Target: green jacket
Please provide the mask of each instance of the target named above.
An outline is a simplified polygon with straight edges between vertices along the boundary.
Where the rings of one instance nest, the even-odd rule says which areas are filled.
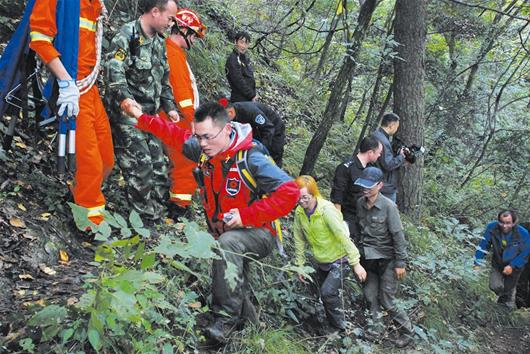
[[[305,262],[305,253],[306,243],[309,243],[315,260],[319,263],[331,263],[348,255],[348,261],[351,266],[355,266],[359,263],[360,255],[358,250],[350,238],[348,228],[344,221],[341,212],[330,202],[321,198],[317,198],[317,206],[315,211],[309,220],[303,208],[299,206],[295,209],[294,230],[293,229],[295,245],[296,265],[303,265]]]
[[[165,112],[176,110],[176,106],[172,90],[169,81],[169,69],[164,38],[158,34],[151,38],[147,37],[141,28],[139,19],[123,25],[120,30],[113,38],[110,46],[106,63],[106,74],[108,82],[107,102],[111,104],[111,109],[119,112],[119,104],[128,97],[135,100],[142,105],[144,112],[151,114],[157,114],[161,107]]]

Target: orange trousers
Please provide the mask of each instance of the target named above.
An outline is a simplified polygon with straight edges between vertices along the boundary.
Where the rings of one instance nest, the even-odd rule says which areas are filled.
[[[182,152],[182,148],[176,149],[166,146],[165,147],[171,164],[170,173],[171,184],[170,193],[170,201],[171,201],[182,207],[186,207],[190,205],[192,197],[197,187],[197,184],[193,176],[193,170],[197,165],[196,163],[186,158]],[[180,127],[191,131],[191,121],[181,116],[181,121],[174,123]],[[165,114],[161,111],[160,115],[169,120]]]
[[[111,131],[109,121],[100,97],[98,88],[94,85],[89,91],[81,96],[79,101],[80,111],[77,117],[76,124],[76,171],[72,190],[75,203],[88,209],[88,218],[97,225],[103,220],[103,212],[105,208],[105,199],[101,191],[101,187],[104,180],[110,173],[114,165],[114,152]]]

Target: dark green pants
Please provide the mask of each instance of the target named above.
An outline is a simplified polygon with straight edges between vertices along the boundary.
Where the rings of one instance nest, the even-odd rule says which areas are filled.
[[[241,317],[246,297],[248,301],[249,282],[249,267],[251,259],[241,256],[243,254],[257,260],[261,259],[269,255],[272,251],[275,245],[275,240],[268,230],[263,228],[246,228],[242,229],[232,230],[221,234],[218,240],[221,250],[222,259],[213,261],[213,280],[212,284],[213,310],[216,315],[220,314],[224,312],[235,318]],[[234,280],[236,286],[232,289],[225,276],[228,262],[234,265],[234,272],[227,275]]]

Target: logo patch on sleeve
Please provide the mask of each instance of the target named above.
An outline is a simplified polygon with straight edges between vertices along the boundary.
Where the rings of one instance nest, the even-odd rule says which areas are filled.
[[[227,193],[231,196],[234,196],[239,193],[241,185],[241,181],[239,179],[235,178],[228,178],[226,184],[226,189]]]
[[[120,48],[115,52],[114,57],[115,59],[120,61],[124,61],[127,56],[127,55],[126,51],[122,48]]]
[[[263,115],[259,114],[260,115],[256,116],[255,121],[257,124],[262,125],[265,123],[265,117]]]

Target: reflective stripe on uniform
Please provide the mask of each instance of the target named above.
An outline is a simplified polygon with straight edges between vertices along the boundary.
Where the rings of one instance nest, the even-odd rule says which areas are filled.
[[[170,192],[170,198],[173,199],[177,199],[185,201],[191,201],[192,197],[192,194],[179,194]]]
[[[31,33],[30,31],[30,38],[32,42],[40,41],[44,41],[52,43],[53,39],[53,37],[51,37],[42,33],[36,31],[32,31]]]
[[[80,27],[89,31],[95,32],[97,27],[95,22],[85,18],[81,17],[80,20]]]
[[[102,215],[102,214],[105,209],[105,205],[101,205],[96,207],[88,208],[88,211],[87,216],[90,217],[98,216]]]
[[[179,104],[182,108],[185,108],[193,105],[193,103],[192,99],[187,99],[180,101]]]

